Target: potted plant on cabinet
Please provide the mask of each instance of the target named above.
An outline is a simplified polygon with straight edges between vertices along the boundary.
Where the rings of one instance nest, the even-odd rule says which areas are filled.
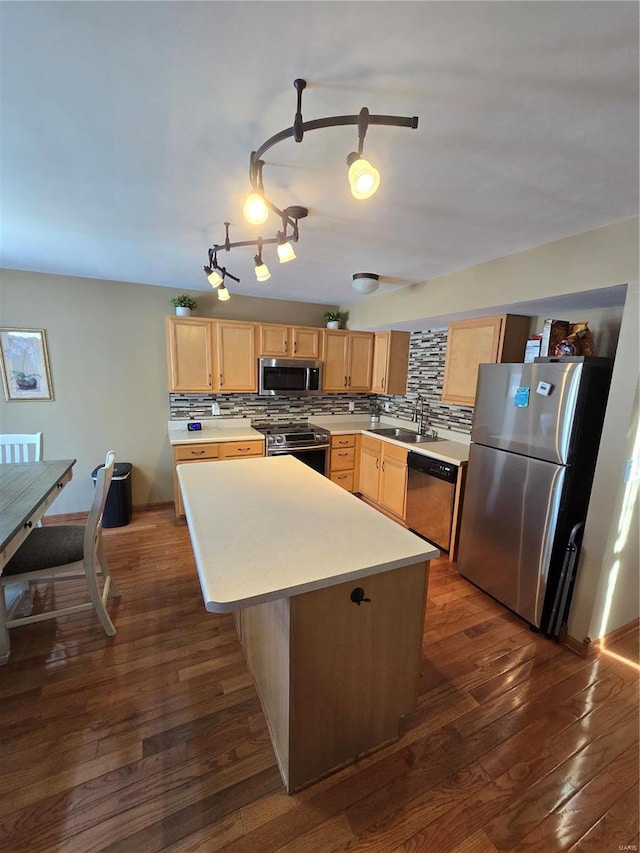
[[[338,329],[340,324],[341,314],[340,312],[328,311],[324,313],[323,318],[326,324],[326,327],[332,329]]]
[[[196,300],[191,297],[187,294],[182,294],[182,295],[175,297],[170,300],[174,306],[176,315],[181,316],[189,316],[191,312],[196,306]]]

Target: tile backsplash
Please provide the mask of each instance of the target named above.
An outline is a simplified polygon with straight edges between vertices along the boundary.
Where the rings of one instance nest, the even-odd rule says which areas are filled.
[[[348,412],[348,404],[352,401],[356,413],[366,414],[376,395],[356,394],[330,394],[313,397],[264,397],[252,394],[170,394],[170,419],[211,417],[211,404],[217,401],[222,417],[250,417],[254,422],[269,421],[282,422],[304,420],[313,415],[338,415]],[[465,433],[470,433],[473,409],[443,404],[440,399],[443,385],[447,329],[411,333],[407,389],[405,396],[379,396],[381,404],[388,403],[388,414],[406,420],[411,420],[414,404],[418,393],[426,400],[424,408],[427,426]]]

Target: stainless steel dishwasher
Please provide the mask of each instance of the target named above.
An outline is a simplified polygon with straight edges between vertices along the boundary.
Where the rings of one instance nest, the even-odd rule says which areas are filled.
[[[407,461],[408,473],[406,512],[406,521],[409,528],[447,553],[450,549],[455,491],[458,472],[458,466],[427,456],[413,452],[409,452]]]

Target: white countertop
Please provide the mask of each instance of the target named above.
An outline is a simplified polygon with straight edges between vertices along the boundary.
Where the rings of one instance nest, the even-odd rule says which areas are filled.
[[[170,445],[210,442],[258,440],[264,441],[264,435],[251,427],[251,420],[247,418],[230,418],[216,417],[214,418],[201,418],[188,420],[173,420],[168,422],[168,431]],[[200,423],[203,428],[199,431],[188,431],[187,424],[195,420]]]
[[[470,437],[466,434],[445,430],[438,430],[439,440],[420,444],[409,444],[384,436],[369,431],[371,426],[369,416],[355,415],[310,417],[309,422],[328,429],[332,435],[355,433],[365,433],[373,437],[430,457],[459,466],[468,461],[470,446]],[[383,415],[380,420],[379,427],[393,426],[417,431],[417,425],[397,418],[387,417]]]
[[[437,557],[440,552],[428,543],[362,502],[292,456],[235,459],[230,465],[211,462],[178,465],[177,470],[199,578],[206,609],[213,612],[224,612],[353,580]]]

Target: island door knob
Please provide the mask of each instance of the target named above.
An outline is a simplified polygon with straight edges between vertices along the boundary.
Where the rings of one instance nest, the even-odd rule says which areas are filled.
[[[350,600],[359,606],[363,602],[371,602],[370,598],[365,597],[365,593],[364,589],[360,587],[355,587],[352,591],[350,595]]]

